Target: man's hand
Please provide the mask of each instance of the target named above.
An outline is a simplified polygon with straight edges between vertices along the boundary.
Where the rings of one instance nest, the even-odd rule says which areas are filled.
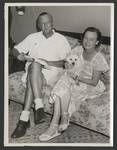
[[[22,61],[26,61],[25,56],[25,55],[26,54],[22,53],[17,56],[18,60]]]
[[[35,62],[37,62],[45,66],[48,66],[48,61],[44,59],[40,58],[36,59],[35,58]]]
[[[24,54],[25,53],[21,53],[20,56],[19,54],[17,58],[21,61],[26,61],[31,62],[35,60],[29,56]]]
[[[44,66],[45,69],[49,69],[50,71],[51,67],[52,66],[50,66],[48,61],[44,59],[40,58],[36,59],[35,58],[35,62],[37,62]]]
[[[34,60],[34,59],[27,55],[24,56],[26,61],[31,62],[35,61]]]

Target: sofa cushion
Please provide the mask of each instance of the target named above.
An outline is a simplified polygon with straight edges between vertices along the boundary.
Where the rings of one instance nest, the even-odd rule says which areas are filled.
[[[86,127],[87,128],[89,128],[102,133],[109,136],[110,132],[110,96],[109,92],[104,92],[101,96],[91,99],[86,99],[83,101],[79,102],[75,105],[77,105],[77,111],[73,113],[72,117],[71,118],[72,121],[77,123],[78,124],[79,124]]]
[[[71,47],[72,50],[75,46],[81,45],[81,44],[78,39],[68,36],[65,36],[67,39]]]
[[[17,102],[22,103],[23,105],[24,101],[25,91],[25,86],[23,82],[22,83],[21,78],[24,72],[22,70],[21,72],[17,72],[10,75],[9,78],[9,99],[14,100]]]

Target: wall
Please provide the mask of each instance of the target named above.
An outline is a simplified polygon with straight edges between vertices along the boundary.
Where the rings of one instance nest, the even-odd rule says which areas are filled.
[[[106,36],[110,36],[110,8],[109,6],[103,7],[105,6],[33,6],[35,7],[29,6],[31,7],[26,7],[26,12],[24,16],[18,16],[16,12],[15,7],[12,7],[12,12],[13,16],[11,30],[11,35],[14,41],[17,43],[24,39],[29,33],[36,32],[35,21],[39,13],[46,11],[52,14],[54,18],[55,29],[59,30],[72,32],[76,32],[79,33],[83,32],[86,27],[90,26],[94,26],[100,29],[103,35]]]

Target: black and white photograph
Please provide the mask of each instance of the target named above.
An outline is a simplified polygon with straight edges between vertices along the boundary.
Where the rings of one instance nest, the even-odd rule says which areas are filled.
[[[114,47],[114,3],[31,3],[5,3],[5,13],[4,17],[5,23],[5,44],[4,83],[5,92],[4,103],[4,145],[7,146],[98,146],[113,146],[113,91]]]

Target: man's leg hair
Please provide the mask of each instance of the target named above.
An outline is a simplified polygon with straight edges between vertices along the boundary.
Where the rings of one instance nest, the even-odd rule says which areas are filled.
[[[30,65],[29,72],[29,77],[32,89],[32,90],[34,97],[35,109],[34,116],[34,120],[35,124],[37,124],[46,120],[43,119],[45,118],[44,107],[44,103],[42,97],[43,99],[43,92],[42,94],[43,86],[44,86],[43,83],[44,77],[42,71],[42,65],[36,62],[34,62]]]

